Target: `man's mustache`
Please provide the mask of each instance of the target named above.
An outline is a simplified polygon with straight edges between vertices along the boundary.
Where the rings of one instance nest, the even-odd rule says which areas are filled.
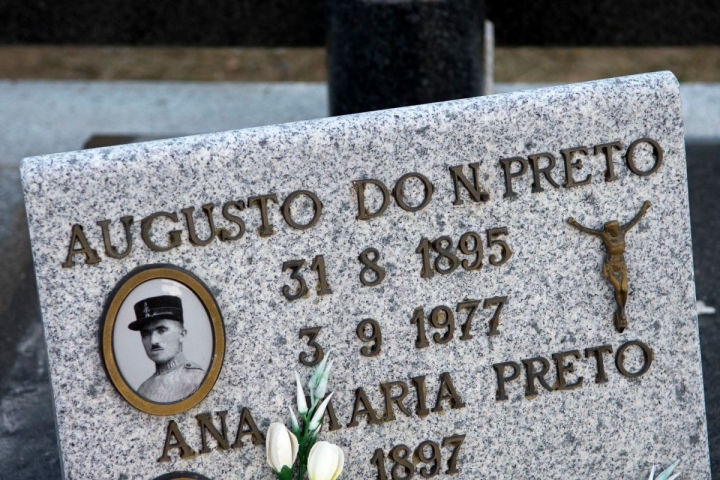
[[[164,350],[162,349],[164,348],[159,345],[152,345],[151,349],[152,351],[159,350]]]

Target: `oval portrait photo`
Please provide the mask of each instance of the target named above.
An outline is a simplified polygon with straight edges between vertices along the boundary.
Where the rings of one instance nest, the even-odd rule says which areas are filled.
[[[181,412],[195,405],[205,397],[215,383],[221,367],[225,344],[223,323],[218,307],[208,288],[193,274],[177,267],[168,265],[151,265],[136,269],[118,283],[108,301],[104,318],[102,346],[105,365],[112,382],[120,393],[130,404],[145,412],[158,415],[169,415]]]

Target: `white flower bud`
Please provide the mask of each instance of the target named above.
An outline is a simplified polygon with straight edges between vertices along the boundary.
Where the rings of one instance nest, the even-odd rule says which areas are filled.
[[[334,444],[324,441],[322,441],[315,444],[310,451],[308,459],[308,468],[307,472],[310,480],[336,480],[341,474],[344,464],[344,454],[341,448]]]
[[[324,370],[322,374],[319,379],[318,384],[314,392],[314,397],[319,400],[325,397],[330,371],[332,367],[334,361],[330,361]]]
[[[316,368],[313,373],[308,383],[308,388],[313,392],[317,387],[325,368],[325,366],[329,357],[329,352]]]
[[[299,376],[296,371],[295,373],[297,389],[297,405],[298,411],[301,415],[305,415],[307,413],[308,409],[306,400]]]
[[[301,436],[300,435],[300,427],[296,417],[290,407],[288,407],[289,413],[290,413],[291,425],[291,429],[293,433],[297,437]]]
[[[309,431],[314,431],[318,429],[322,423],[322,419],[326,408],[334,393],[333,392],[321,403],[315,412],[312,418],[308,427]]]
[[[272,423],[268,431],[266,441],[266,449],[267,461],[270,467],[276,472],[280,472],[285,465],[292,469],[294,463],[298,452],[298,442],[295,436],[281,423]]]

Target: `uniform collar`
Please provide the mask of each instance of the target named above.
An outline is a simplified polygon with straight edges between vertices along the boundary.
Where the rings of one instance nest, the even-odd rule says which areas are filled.
[[[172,359],[162,364],[156,364],[156,370],[155,374],[160,375],[168,373],[184,365],[187,361],[185,357],[183,352],[180,352]]]

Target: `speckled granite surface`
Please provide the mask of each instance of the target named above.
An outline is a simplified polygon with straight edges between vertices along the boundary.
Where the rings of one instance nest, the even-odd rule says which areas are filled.
[[[233,439],[242,407],[249,407],[262,430],[282,418],[293,399],[292,369],[310,373],[296,361],[306,342],[298,339],[299,328],[323,326],[318,341],[338,359],[330,388],[336,392],[335,410],[344,426],[349,424],[356,388],[363,387],[377,410],[383,409],[378,384],[398,380],[410,385],[407,407],[416,408],[410,378],[426,374],[429,407],[434,406],[440,373],[448,372],[467,407],[421,418],[397,413],[395,422],[339,429],[322,435],[346,449],[346,478],[372,478],[377,475],[370,461],[375,449],[437,441],[455,434],[468,435],[458,458],[459,478],[645,478],[651,465],[665,465],[680,457],[685,478],[710,478],[696,322],[682,124],[677,83],[670,74],[662,73],[360,115],[29,159],[23,164],[23,178],[66,478],[150,478],[172,470],[192,470],[212,478],[270,478],[262,446],[213,452],[191,459],[159,464],[168,419],[138,412],[121,398],[106,377],[99,352],[98,332],[103,303],[117,281],[138,265],[167,262],[189,269],[212,287],[224,316],[228,345],[223,369],[213,391],[197,407],[173,417],[195,450],[201,449],[195,414],[228,409],[228,428]],[[313,190],[325,203],[320,224],[303,232],[289,228],[274,204],[269,213],[277,234],[260,238],[258,209],[243,211],[248,233],[238,242],[191,246],[184,231],[182,246],[167,253],[152,252],[140,241],[140,220],[153,212],[203,206],[277,192],[281,203],[291,191]],[[609,383],[594,384],[595,363],[585,359],[576,362],[576,373],[586,379],[582,389],[541,393],[533,400],[525,399],[521,379],[508,384],[508,402],[495,402],[496,378],[491,364],[608,344],[616,349],[628,340],[641,340],[653,348],[656,358],[647,374],[633,381],[619,374],[610,356],[606,360]],[[590,185],[557,190],[545,183],[545,192],[531,194],[529,173],[513,182],[519,197],[508,201],[498,159],[551,151],[559,161],[552,177],[562,182],[561,149],[621,141],[624,147],[641,136],[655,138],[666,151],[662,167],[647,178],[631,174],[617,153],[615,159],[616,182],[604,183],[605,158],[591,155],[575,178],[593,173]],[[484,266],[481,271],[420,278],[421,257],[414,253],[422,236],[432,239],[506,226],[514,256],[502,267]],[[594,228],[611,219],[629,221],[645,199],[654,203],[644,220],[628,234],[627,262],[630,270],[629,328],[621,335],[612,328],[613,295],[599,271],[604,252],[599,240],[575,231],[564,222],[569,215]],[[466,298],[480,299],[506,294],[499,337],[485,336],[490,310],[477,312],[472,340],[437,344],[415,349],[416,328],[409,322],[416,307],[454,306]],[[384,216],[369,222],[357,222],[352,180],[377,177],[390,187],[408,172],[421,172],[436,185],[431,203],[418,213],[403,212],[393,201]],[[122,215],[135,216],[133,253],[125,260],[104,259],[98,264],[62,269],[73,223],[82,223],[93,247],[102,251],[102,237],[95,222],[109,217],[117,226]],[[288,302],[279,291],[290,279],[281,262],[324,254],[333,294]],[[479,161],[480,180],[490,193],[489,203],[453,206],[454,195],[448,167]],[[388,275],[381,286],[369,288],[360,286],[358,255],[367,246],[379,249]],[[383,352],[376,358],[361,357],[354,327],[364,318],[375,318],[383,328]]]

